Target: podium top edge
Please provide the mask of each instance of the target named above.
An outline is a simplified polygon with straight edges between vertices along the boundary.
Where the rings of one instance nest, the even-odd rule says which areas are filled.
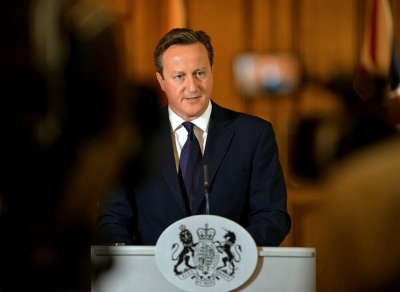
[[[314,248],[302,248],[298,247],[294,248],[288,247],[283,247],[273,248],[263,247],[259,249],[259,256],[262,257],[315,257],[316,255],[316,249]]]
[[[124,255],[129,256],[135,255],[148,256],[155,256],[155,246],[136,246],[132,245],[122,246],[100,245],[95,245],[91,247],[91,251],[92,255],[101,256],[120,256]],[[316,249],[307,247],[258,247],[258,252],[260,257],[315,257]]]

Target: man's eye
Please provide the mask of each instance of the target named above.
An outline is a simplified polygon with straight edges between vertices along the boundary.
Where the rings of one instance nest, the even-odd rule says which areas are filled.
[[[198,71],[200,72],[195,73],[197,74],[197,77],[203,77],[204,76],[204,72]]]
[[[178,80],[183,78],[183,75],[177,75],[176,74],[175,79],[179,79]]]

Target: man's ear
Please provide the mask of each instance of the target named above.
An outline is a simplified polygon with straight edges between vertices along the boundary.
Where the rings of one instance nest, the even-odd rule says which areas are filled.
[[[159,72],[156,72],[156,76],[162,90],[165,91],[164,86],[164,80],[163,78]]]

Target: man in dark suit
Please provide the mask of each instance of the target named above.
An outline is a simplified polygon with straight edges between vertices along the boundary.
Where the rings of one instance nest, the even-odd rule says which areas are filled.
[[[101,229],[108,234],[113,242],[132,244],[155,245],[162,232],[171,224],[190,215],[205,214],[206,206],[203,190],[204,172],[200,171],[197,180],[197,190],[190,208],[186,194],[185,184],[182,179],[180,168],[180,155],[189,133],[181,124],[186,121],[192,122],[202,155],[202,165],[208,166],[209,198],[210,214],[224,217],[233,220],[248,230],[258,246],[279,246],[290,230],[291,222],[286,206],[287,200],[286,188],[272,125],[268,122],[260,118],[222,108],[211,100],[213,81],[213,50],[209,36],[202,31],[195,31],[188,29],[173,29],[160,40],[154,52],[154,59],[157,71],[156,75],[162,90],[166,93],[169,105],[161,110],[160,127],[153,143],[146,148],[151,168],[150,174],[138,183],[131,186],[123,185],[106,196],[99,209],[98,224]]]

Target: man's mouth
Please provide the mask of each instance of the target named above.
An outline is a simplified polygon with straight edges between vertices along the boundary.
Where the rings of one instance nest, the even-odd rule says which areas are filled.
[[[194,97],[190,97],[184,98],[187,100],[194,100],[200,98],[200,96],[196,96]]]

